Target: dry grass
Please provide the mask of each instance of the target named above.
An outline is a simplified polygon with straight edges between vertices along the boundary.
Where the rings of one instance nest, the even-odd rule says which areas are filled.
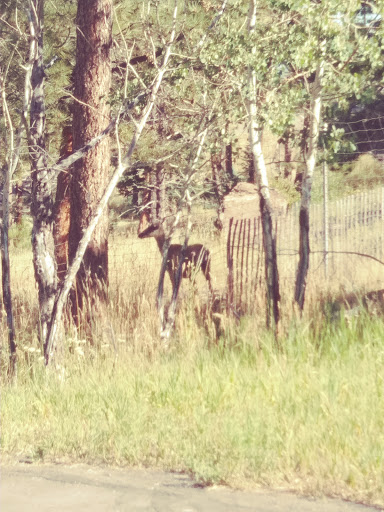
[[[263,292],[249,297],[253,305],[246,316],[236,319],[219,310],[216,317],[210,315],[204,278],[198,278],[198,294],[187,282],[183,282],[174,340],[166,350],[159,340],[159,327],[155,304],[160,257],[155,240],[137,240],[134,224],[127,223],[112,235],[110,243],[110,300],[107,310],[93,319],[93,344],[86,343],[84,331],[69,330],[56,368],[45,372],[40,344],[36,338],[37,306],[30,252],[23,250],[12,250],[12,279],[20,360],[18,383],[11,387],[5,378],[7,361],[5,318],[2,319],[1,358],[4,391],[2,397],[2,451],[9,457],[29,456],[33,460],[101,461],[110,464],[155,466],[166,469],[187,471],[204,483],[221,483],[243,487],[262,485],[286,487],[303,493],[335,495],[377,505],[384,505],[384,381],[384,317],[363,312],[357,317],[340,315],[333,302],[349,292],[384,287],[382,267],[374,262],[341,253],[330,265],[328,282],[324,278],[324,268],[312,261],[308,285],[306,310],[301,320],[295,320],[291,306],[297,256],[283,254],[279,256],[283,315],[279,350],[271,334],[264,331]],[[192,241],[202,240],[211,249],[214,286],[225,298],[226,274],[226,239],[214,236],[205,221],[195,233]],[[373,224],[365,240],[374,240],[381,228]],[[216,337],[215,318],[221,319],[221,337]]]
[[[155,298],[161,257],[154,239],[139,240],[136,235],[136,222],[125,221],[120,223],[111,236],[109,257],[110,275],[110,301],[107,314],[96,320],[93,327],[96,339],[101,339],[105,343],[116,343],[123,338],[134,345],[141,344],[151,346],[158,337],[158,321],[155,311]],[[364,227],[358,225],[346,232],[342,230],[330,242],[330,250],[340,250],[340,254],[329,255],[328,279],[325,279],[321,239],[314,238],[311,245],[313,251],[308,279],[306,309],[305,314],[310,316],[318,306],[320,298],[323,302],[328,297],[330,301],[352,293],[362,294],[368,291],[384,288],[384,275],[383,266],[376,262],[360,256],[342,253],[355,248],[381,256],[384,252],[383,222],[378,220]],[[13,248],[11,253],[12,263],[12,286],[19,343],[36,346],[37,294],[33,273],[31,252],[26,249]],[[195,211],[196,225],[190,242],[201,241],[210,249],[213,284],[218,296],[223,298],[223,305],[215,308],[221,318],[225,329],[233,320],[224,317],[227,280],[227,242],[224,233],[220,237],[212,228],[212,211]],[[281,288],[283,325],[289,325],[292,319],[292,301],[297,261],[297,247],[298,233],[294,218],[297,212],[292,211],[285,217],[278,230],[278,258]],[[179,315],[179,328],[186,324],[183,315],[201,318],[194,319],[204,336],[215,342],[216,334],[214,323],[207,312],[208,292],[205,280],[201,275],[196,279],[199,299],[194,295],[192,287],[183,279],[181,293],[181,312],[186,312]],[[254,315],[257,328],[262,328],[264,323],[263,303],[264,299],[262,256],[255,251],[255,263],[259,260],[258,276],[259,284],[258,294],[245,287],[247,276],[243,275],[243,296],[248,302],[247,312]],[[317,224],[321,226],[321,212],[316,210],[311,213]],[[2,318],[2,345],[6,345],[5,317]],[[166,294],[170,294],[170,284],[166,276]],[[235,267],[235,278],[240,279],[241,272]],[[84,337],[81,333],[71,335],[80,338]],[[181,337],[187,335],[182,328]]]

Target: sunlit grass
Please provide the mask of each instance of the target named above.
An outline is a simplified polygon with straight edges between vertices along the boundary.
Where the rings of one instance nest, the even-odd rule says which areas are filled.
[[[154,466],[170,470],[186,471],[205,483],[221,483],[245,487],[259,485],[278,486],[312,494],[337,495],[370,503],[384,504],[384,322],[366,317],[351,322],[311,326],[305,322],[299,322],[287,331],[278,350],[271,336],[263,332],[242,338],[246,323],[236,327],[218,345],[209,347],[196,332],[183,339],[178,339],[170,349],[153,348],[151,355],[135,352],[125,341],[117,351],[109,346],[94,348],[76,342],[57,367],[46,373],[39,353],[29,351],[20,365],[18,383],[12,386],[4,383],[2,398],[2,450],[8,456],[45,460],[87,461],[121,465]]]
[[[69,326],[63,346],[59,347],[57,365],[46,371],[37,335],[37,294],[29,251],[23,248],[12,250],[12,279],[19,358],[18,381],[11,386],[6,377],[8,363],[5,318],[1,318],[2,422],[2,451],[5,456],[18,459],[99,462],[118,465],[141,465],[188,472],[204,483],[221,483],[243,487],[263,485],[293,489],[303,493],[336,495],[373,504],[384,504],[384,318],[359,310],[359,316],[345,318],[339,301],[346,293],[383,288],[382,267],[357,257],[342,255],[330,266],[328,282],[324,277],[324,268],[311,261],[305,312],[301,320],[295,319],[292,304],[296,257],[282,255],[279,260],[282,301],[279,349],[272,335],[265,331],[264,294],[254,295],[252,314],[238,318],[226,314],[225,306],[220,312],[220,337],[209,310],[204,278],[198,281],[198,294],[183,280],[174,338],[166,349],[159,339],[159,321],[154,305],[161,256],[153,239],[138,241],[134,223],[127,223],[126,231],[115,232],[110,241],[110,279],[109,304],[102,315],[95,316],[91,344],[82,328],[77,333]],[[211,251],[214,288],[226,295],[226,240],[215,236],[202,226],[190,241],[204,241]],[[378,232],[376,227],[366,235],[374,240]],[[170,286],[166,277],[166,293],[169,298]]]

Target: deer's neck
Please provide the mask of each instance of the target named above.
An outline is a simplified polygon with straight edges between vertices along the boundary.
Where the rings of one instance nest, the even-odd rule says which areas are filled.
[[[159,235],[155,237],[160,253],[163,253],[163,249],[165,242],[165,235],[163,234],[164,235]]]

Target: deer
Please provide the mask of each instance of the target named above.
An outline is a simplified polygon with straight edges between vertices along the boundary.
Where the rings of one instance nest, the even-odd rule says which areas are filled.
[[[187,246],[184,255],[182,270],[182,278],[193,280],[197,271],[201,271],[207,281],[211,294],[212,292],[212,287],[210,271],[210,252],[203,244],[192,244]],[[166,239],[166,235],[164,227],[164,221],[159,220],[149,223],[149,227],[145,227],[148,222],[148,214],[144,213],[140,221],[138,233],[138,237],[142,239],[152,237],[156,240],[160,253],[163,254],[163,250]],[[173,291],[176,286],[176,276],[179,264],[182,248],[182,244],[171,244],[168,249],[166,269],[170,278]]]

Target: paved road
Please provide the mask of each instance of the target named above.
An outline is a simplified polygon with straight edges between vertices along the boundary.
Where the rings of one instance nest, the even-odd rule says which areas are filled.
[[[139,470],[123,470],[93,467],[84,465],[65,466],[59,465],[17,465],[1,467],[0,502],[0,512],[59,512],[63,511],[80,512],[86,511],[98,512],[246,512],[368,512],[374,509],[338,500],[308,500],[288,493],[231,491],[225,488],[200,488],[185,475]]]

